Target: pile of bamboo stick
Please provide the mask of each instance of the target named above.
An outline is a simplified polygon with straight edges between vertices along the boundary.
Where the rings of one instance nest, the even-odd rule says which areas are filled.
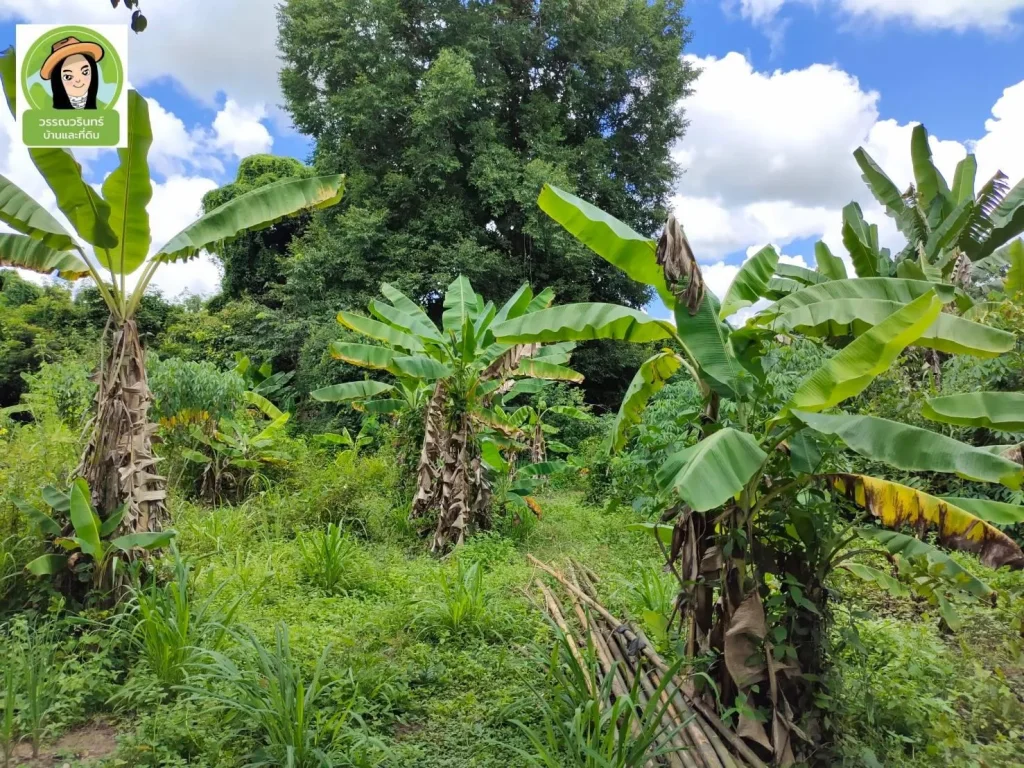
[[[549,575],[563,587],[568,597],[568,603],[578,620],[580,640],[566,619],[567,613],[555,592],[538,578],[536,582],[543,596],[546,610],[568,639],[571,648],[581,665],[585,666],[579,648],[586,647],[588,636],[604,674],[613,674],[612,686],[615,696],[625,696],[639,676],[639,689],[643,705],[656,695],[664,675],[671,671],[641,632],[614,617],[600,602],[595,584],[599,579],[590,569],[578,563],[570,563],[567,576],[551,566],[541,562],[530,555],[529,562]],[[667,703],[663,733],[670,737],[671,746],[679,749],[661,757],[658,764],[676,768],[766,768],[764,762],[711,710],[701,702],[687,694],[685,682],[677,678],[662,690],[661,703]],[[637,657],[642,654],[646,658],[644,663]]]

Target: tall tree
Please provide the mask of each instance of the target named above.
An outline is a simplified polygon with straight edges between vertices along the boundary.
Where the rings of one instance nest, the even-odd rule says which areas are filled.
[[[697,74],[680,56],[689,36],[682,0],[418,0],[287,0],[280,9],[281,86],[296,126],[316,139],[314,158],[318,171],[348,173],[346,201],[311,227],[289,264],[289,301],[310,313],[363,305],[384,279],[410,295],[438,320],[445,287],[460,273],[482,286],[497,301],[504,301],[523,281],[551,286],[564,301],[611,301],[639,308],[650,299],[650,290],[609,266],[541,217],[532,204],[543,182],[551,181],[574,189],[643,233],[654,234],[660,227],[675,174],[669,150],[686,128],[679,105]]]

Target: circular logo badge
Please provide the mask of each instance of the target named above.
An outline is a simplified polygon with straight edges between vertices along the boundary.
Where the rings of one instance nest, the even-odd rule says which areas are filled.
[[[118,103],[124,81],[124,68],[116,50],[108,40],[88,27],[78,26],[64,26],[50,31],[38,38],[29,49],[23,61],[21,76],[22,87],[30,108],[40,110],[110,110]]]

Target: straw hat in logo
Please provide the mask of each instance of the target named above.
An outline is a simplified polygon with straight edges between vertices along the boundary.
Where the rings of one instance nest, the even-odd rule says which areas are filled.
[[[104,50],[99,44],[91,42],[83,42],[74,37],[68,37],[53,44],[51,53],[41,67],[40,74],[44,80],[49,80],[53,70],[61,61],[74,54],[87,54],[95,61],[100,61],[104,55]]]

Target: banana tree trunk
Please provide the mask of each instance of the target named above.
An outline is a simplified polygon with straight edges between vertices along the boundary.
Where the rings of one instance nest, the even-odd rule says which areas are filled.
[[[152,443],[157,426],[149,422],[148,413],[151,398],[147,381],[144,352],[134,319],[118,325],[111,320],[108,352],[101,362],[96,400],[97,407],[88,444],[83,453],[76,475],[85,478],[91,488],[94,507],[105,517],[124,502],[127,506],[120,528],[122,533],[157,532],[168,522],[166,480],[157,473]]]
[[[424,421],[424,436],[417,471],[417,486],[410,513],[410,519],[415,520],[423,517],[427,511],[433,507],[437,499],[438,491],[437,482],[439,478],[438,460],[447,442],[447,435],[444,424],[444,407],[447,396],[447,388],[443,382],[438,382],[428,405]]]

